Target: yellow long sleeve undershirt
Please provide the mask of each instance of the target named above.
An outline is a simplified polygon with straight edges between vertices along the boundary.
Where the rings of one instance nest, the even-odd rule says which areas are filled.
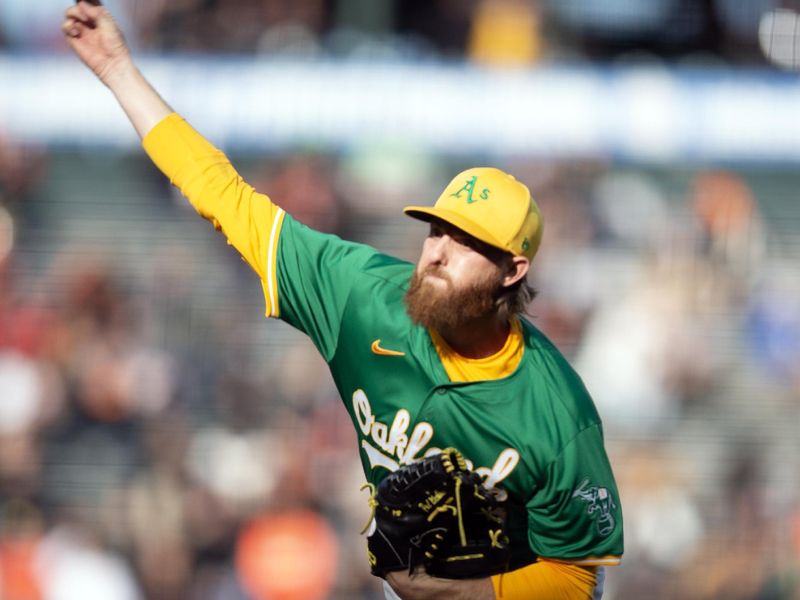
[[[535,563],[514,571],[492,577],[493,586],[497,600],[592,600],[599,582],[598,571],[601,567],[587,567],[541,559]]]
[[[229,244],[233,245],[261,279],[266,301],[266,315],[275,317],[279,316],[276,269],[277,245],[285,212],[265,195],[258,192],[243,180],[225,155],[206,140],[178,115],[173,113],[157,124],[143,139],[143,147],[155,164],[186,197],[197,212],[225,234]]]

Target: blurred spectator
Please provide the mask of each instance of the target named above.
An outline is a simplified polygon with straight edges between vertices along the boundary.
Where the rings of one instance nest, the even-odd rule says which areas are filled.
[[[33,148],[20,146],[0,130],[0,200],[4,200],[10,204],[12,200],[16,200],[20,198],[33,187],[36,183],[40,181],[44,173],[45,157],[42,151]]]
[[[256,44],[257,49],[263,52],[290,52],[294,54],[316,53],[318,45],[316,41],[321,38],[330,25],[330,2],[323,0],[284,0],[280,2],[256,2],[260,7],[262,29],[259,33]]]
[[[342,214],[333,188],[334,174],[331,164],[322,157],[302,156],[297,155],[288,159],[273,173],[264,173],[252,181],[255,188],[265,191],[290,214],[309,227],[331,233],[338,233]]]
[[[280,463],[272,464],[264,460],[271,456],[280,456],[284,450],[269,433],[260,431],[239,433],[218,428],[210,428],[196,433],[192,440],[188,456],[188,469],[193,478],[202,483],[228,506],[236,514],[248,514],[258,507],[266,504],[275,488]]]
[[[540,58],[542,51],[542,42],[539,29],[539,18],[537,5],[529,0],[482,0],[477,6],[473,17],[467,53],[472,61],[489,66],[506,67],[522,67],[530,65]]]
[[[659,254],[668,250],[667,244],[670,240],[671,229],[675,228],[672,222],[673,218],[665,196],[655,183],[641,174],[630,173],[609,173],[600,176],[592,189],[593,215],[599,230],[597,234],[599,243],[645,254]]]
[[[136,571],[150,600],[187,597],[192,580],[193,556],[190,532],[193,524],[189,522],[186,506],[192,487],[182,463],[186,450],[188,432],[182,418],[171,415],[165,415],[154,420],[143,432],[143,445],[148,456],[145,464],[125,488],[123,524],[120,541],[129,547],[133,554]],[[213,521],[213,515],[209,515],[208,521]],[[197,523],[198,529],[204,523]]]
[[[10,214],[2,204],[0,204],[0,283],[3,283],[3,287],[0,287],[0,307],[8,300],[8,284],[5,279],[9,277],[8,260],[11,254],[14,244],[15,231],[14,222]],[[5,295],[2,291],[5,290]]]
[[[203,41],[196,36],[208,32],[195,31],[207,11],[205,0],[128,0],[126,8],[138,33],[138,40],[144,49],[179,50],[200,50],[211,40]]]
[[[0,598],[12,600],[45,600],[44,591],[37,563],[37,555],[44,528],[44,516],[37,507],[26,501],[15,499],[0,503]]]
[[[244,525],[237,539],[236,561],[237,569],[244,585],[254,600],[322,600],[329,597],[337,568],[337,547],[334,535],[326,521],[313,512],[294,509],[286,512],[260,515]]]
[[[36,363],[15,352],[1,352],[0,357],[0,397],[4,400],[0,405],[0,435],[24,432],[33,427],[38,419],[42,407],[44,394]]]
[[[165,2],[161,0],[151,0],[146,2],[131,2],[128,12],[136,24],[142,44],[149,48],[165,50],[252,53],[257,50],[276,52],[292,51],[303,52],[316,46],[316,41],[323,33],[328,24],[327,6],[325,0],[304,0],[269,2],[254,0],[181,0],[177,2]]]
[[[397,13],[396,30],[402,35],[426,40],[442,55],[450,57],[463,56],[467,43],[473,15],[477,0],[403,0],[395,3]]]
[[[700,508],[693,497],[690,485],[692,465],[685,464],[657,444],[643,444],[633,444],[627,448],[632,456],[624,465],[620,478],[629,492],[624,498],[626,509],[626,550],[638,561],[643,561],[665,572],[674,571],[697,546],[705,533]]]
[[[764,230],[752,192],[745,182],[733,172],[703,172],[694,179],[692,190],[692,207],[701,226],[702,236],[702,246],[712,259],[721,261],[723,265],[730,268],[736,273],[747,276],[756,273],[766,250]]]
[[[576,364],[607,423],[613,427],[656,433],[676,426],[685,401],[694,397],[707,386],[714,369],[713,357],[704,346],[706,336],[698,316],[695,298],[696,271],[693,265],[687,264],[674,268],[658,262],[642,260],[640,274],[630,289],[619,290],[617,297],[600,305],[589,322],[576,360]]]
[[[130,568],[119,556],[105,549],[85,531],[67,527],[59,527],[49,532],[41,542],[37,562],[37,566],[41,573],[41,585],[43,589],[43,600],[137,600],[143,597]]]
[[[739,454],[735,454],[730,471],[723,482],[726,505],[718,507],[718,517],[724,525],[709,532],[702,544],[685,555],[680,577],[675,580],[673,589],[676,596],[708,600],[725,597],[734,599],[769,598],[791,598],[795,596],[782,593],[769,595],[770,580],[776,573],[776,559],[790,549],[778,541],[780,528],[764,508],[764,491],[760,484],[763,476],[758,455],[753,448],[742,447]],[[717,557],[712,563],[707,560],[710,556]],[[704,576],[697,578],[702,569]]]
[[[795,264],[778,264],[763,272],[752,296],[747,318],[747,329],[752,359],[765,370],[769,378],[776,378],[793,386],[796,391],[800,392],[800,282],[797,278]]]
[[[646,52],[667,57],[672,57],[701,52],[711,52],[717,54],[729,52],[733,55],[738,48],[732,47],[729,51],[725,44],[727,24],[721,20],[715,0],[655,0],[647,2],[632,2],[628,0],[613,0],[602,3],[585,3],[578,0],[548,0],[547,5],[557,23],[563,26],[566,35],[584,52],[596,58],[623,56],[628,53]],[[748,14],[750,23],[756,22],[759,16],[741,11],[743,15]],[[753,2],[741,2],[736,6],[740,11],[742,6]]]

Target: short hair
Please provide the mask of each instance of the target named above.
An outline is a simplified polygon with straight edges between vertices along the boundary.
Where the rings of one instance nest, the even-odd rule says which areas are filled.
[[[525,277],[508,287],[500,289],[496,302],[499,310],[503,311],[508,318],[522,314],[526,312],[529,305],[534,299],[538,293],[536,289],[531,286]]]

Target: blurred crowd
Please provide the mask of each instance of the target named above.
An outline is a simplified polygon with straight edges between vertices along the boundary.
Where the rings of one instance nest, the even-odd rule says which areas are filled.
[[[265,320],[257,279],[202,219],[192,213],[142,157],[123,156],[109,175],[98,158],[29,151],[22,162],[6,142],[0,175],[0,598],[14,600],[78,599],[374,599],[382,593],[368,571],[360,530],[368,515],[353,431],[321,360],[306,340],[284,324]],[[800,315],[800,283],[796,271],[800,211],[792,202],[797,177],[779,171],[753,180],[733,170],[644,170],[597,163],[556,164],[518,160],[503,165],[530,185],[547,219],[547,233],[532,274],[539,293],[528,313],[577,366],[600,408],[625,510],[627,551],[624,564],[609,573],[607,598],[786,600],[800,597]],[[240,160],[245,177],[307,223],[414,261],[424,232],[399,212],[408,199],[431,197],[461,165],[428,157],[412,183],[400,175],[422,158],[411,155],[382,163],[372,151],[361,156],[304,155]],[[114,206],[108,190],[129,196]],[[63,174],[80,172],[79,188]]]
[[[595,59],[653,60],[658,57],[698,64],[766,65],[770,62],[796,67],[800,62],[793,49],[799,35],[792,25],[797,20],[798,0],[605,0],[601,3],[569,0],[103,0],[123,27],[133,47],[140,52],[190,52],[311,55],[365,58],[466,59],[486,65],[527,66],[541,60],[576,60]],[[52,52],[66,49],[58,30],[60,16],[68,3],[63,0],[7,0],[0,4],[0,47],[15,52]]]

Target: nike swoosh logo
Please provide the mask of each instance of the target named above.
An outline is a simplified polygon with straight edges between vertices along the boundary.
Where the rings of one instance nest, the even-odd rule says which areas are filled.
[[[405,356],[404,352],[382,348],[380,345],[380,339],[377,339],[372,343],[371,348],[372,352],[378,355],[389,356]]]

